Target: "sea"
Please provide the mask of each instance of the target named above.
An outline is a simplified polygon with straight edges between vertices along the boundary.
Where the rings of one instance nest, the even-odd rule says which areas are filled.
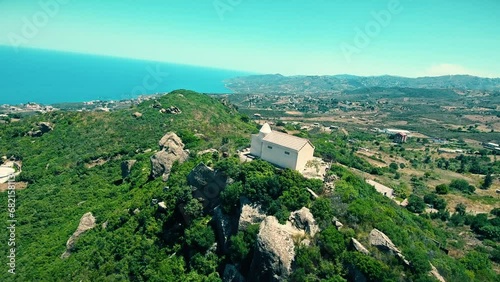
[[[187,65],[114,57],[24,48],[16,50],[7,46],[0,46],[0,104],[18,104],[31,102],[43,104],[47,104],[101,100],[119,100],[132,99],[142,95],[148,95],[168,92],[178,89],[188,89],[203,93],[232,93],[225,87],[224,80],[235,77],[250,75],[253,73]]]

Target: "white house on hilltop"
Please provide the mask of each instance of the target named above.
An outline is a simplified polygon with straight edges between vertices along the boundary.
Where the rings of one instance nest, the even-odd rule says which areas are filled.
[[[269,124],[265,123],[257,134],[252,135],[250,154],[276,165],[284,168],[288,168],[300,171],[304,169],[307,162],[313,159],[314,147],[309,140],[284,133],[272,131]]]

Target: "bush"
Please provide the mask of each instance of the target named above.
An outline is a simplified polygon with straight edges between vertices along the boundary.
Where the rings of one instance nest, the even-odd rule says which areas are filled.
[[[462,179],[456,179],[452,180],[449,186],[450,188],[461,191],[462,192],[467,194],[471,194],[474,193],[475,189],[475,187],[471,185],[466,181]]]
[[[423,199],[415,195],[410,195],[408,202],[407,209],[412,212],[417,213],[422,213],[425,209],[425,203]]]
[[[439,194],[448,194],[449,192],[449,186],[445,184],[441,184],[436,186],[436,193]]]

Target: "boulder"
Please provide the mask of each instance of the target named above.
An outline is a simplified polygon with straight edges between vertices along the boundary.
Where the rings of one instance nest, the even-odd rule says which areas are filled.
[[[42,122],[38,123],[39,130],[43,133],[41,134],[43,134],[47,133],[53,130],[53,125],[49,122]]]
[[[215,228],[217,237],[217,243],[222,253],[228,253],[229,247],[229,238],[236,233],[236,225],[230,216],[223,213],[222,209],[219,205],[214,211],[213,219],[215,224]]]
[[[430,275],[434,276],[438,281],[442,282],[446,282],[446,281],[438,271],[435,266],[431,264],[430,263],[431,268]]]
[[[134,112],[132,115],[133,117],[138,118],[142,117],[144,115],[142,113],[138,112]]]
[[[93,216],[91,212],[89,212],[84,214],[80,220],[80,222],[76,230],[68,240],[66,244],[66,250],[61,256],[62,259],[69,257],[77,239],[85,232],[89,230],[94,228],[96,225],[96,220],[94,216]]]
[[[266,216],[262,211],[260,205],[253,204],[245,198],[240,201],[240,215],[238,225],[238,230],[243,231],[241,230],[246,230],[249,226],[253,224],[257,224],[262,222]]]
[[[122,178],[126,178],[130,175],[132,167],[134,166],[137,161],[135,160],[127,160],[122,162],[121,165]]]
[[[305,231],[312,237],[314,237],[320,230],[320,229],[315,220],[312,214],[308,208],[304,207],[303,208],[297,211],[292,212],[289,218],[289,221],[298,229],[304,230]]]
[[[241,273],[238,270],[235,265],[229,264],[227,264],[224,269],[222,281],[225,282],[244,282],[245,280]]]
[[[285,281],[291,272],[291,266],[295,256],[293,236],[304,234],[299,231],[290,224],[284,225],[280,224],[274,216],[267,216],[261,224],[256,242],[255,253],[250,268],[248,281]]]
[[[359,241],[354,238],[351,238],[354,249],[357,250],[357,251],[367,255],[370,255],[370,253]]]
[[[164,181],[168,180],[172,166],[177,161],[181,163],[185,161],[190,156],[184,149],[184,145],[179,137],[175,133],[170,132],[163,136],[159,142],[159,145],[161,150],[155,154],[151,158],[151,165],[152,163],[151,175],[153,178],[162,177]]]
[[[198,199],[202,202],[203,206],[205,212],[209,212],[220,204],[220,194],[224,189],[230,180],[223,173],[219,171],[215,171],[211,168],[202,163],[200,163],[187,175],[188,184],[192,186],[193,190],[192,194],[194,198]]]
[[[377,247],[378,248],[383,251],[387,251],[391,252],[402,260],[405,264],[409,266],[410,262],[407,260],[405,258],[402,254],[400,250],[396,247],[387,235],[377,229],[373,229],[370,233],[369,238],[370,244]]]

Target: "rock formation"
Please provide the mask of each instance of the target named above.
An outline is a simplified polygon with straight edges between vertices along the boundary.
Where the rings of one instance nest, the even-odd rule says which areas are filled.
[[[227,264],[224,269],[222,280],[225,282],[244,282],[245,280],[241,273],[237,270],[236,266],[231,264]]]
[[[280,224],[274,216],[268,216],[261,222],[256,244],[254,256],[250,268],[250,272],[249,281],[285,281],[291,272],[291,266],[295,256],[295,244],[294,239],[306,237],[306,232],[310,237],[319,232],[319,228],[316,224],[314,219],[307,208],[303,208],[300,210],[296,211],[291,214],[290,219],[285,225]],[[299,243],[307,244],[308,238]]]
[[[165,108],[160,109],[160,113],[175,114],[181,114],[182,112],[178,107],[174,106],[170,106],[170,107],[165,109]]]
[[[250,281],[285,281],[291,272],[291,265],[295,255],[293,236],[297,233],[297,230],[290,226],[280,224],[274,216],[267,216],[261,224],[259,232],[257,236],[257,243],[254,256],[250,268]]]
[[[227,253],[229,249],[229,238],[236,233],[236,224],[230,216],[223,213],[222,209],[219,205],[214,211],[214,215],[213,217],[215,225],[215,229],[217,233],[217,244],[219,247],[221,252]]]
[[[389,251],[391,252],[402,260],[406,265],[410,265],[409,261],[405,259],[403,255],[400,250],[396,247],[387,235],[377,229],[373,229],[370,233],[369,238],[370,244],[377,247],[383,251]]]
[[[231,180],[226,178],[222,172],[215,171],[211,168],[202,163],[200,163],[188,174],[187,178],[189,185],[193,186],[193,197],[201,201],[205,212],[208,212],[212,210],[220,204],[220,194]]]
[[[93,216],[91,212],[87,212],[89,213],[84,214],[80,220],[80,222],[76,230],[73,234],[68,240],[66,244],[66,250],[61,256],[61,258],[65,258],[69,257],[76,241],[80,236],[83,233],[89,230],[94,228],[96,225],[96,220],[94,216]]]
[[[132,167],[134,166],[137,161],[135,160],[126,160],[128,161],[123,161],[121,164],[122,178],[126,178],[130,175]]]
[[[182,163],[190,156],[184,149],[184,145],[179,137],[173,132],[169,132],[159,141],[160,151],[151,157],[151,162],[152,166],[151,175],[153,178],[162,177],[165,182],[168,178],[172,167],[174,162],[178,161]]]
[[[240,202],[240,215],[238,225],[238,230],[246,230],[249,226],[253,224],[257,224],[262,222],[266,216],[262,211],[260,206],[255,204],[251,204],[247,199],[242,199]]]
[[[370,253],[359,241],[354,238],[351,238],[354,249],[357,250],[357,251],[367,255],[370,255]]]
[[[320,230],[312,214],[308,208],[304,207],[303,208],[297,211],[291,213],[289,220],[297,229],[300,229],[306,231],[312,237],[314,237],[316,233],[318,233]]]
[[[31,137],[40,137],[46,133],[47,133],[53,130],[54,129],[53,125],[49,122],[41,122],[37,123],[37,129],[34,129],[28,132],[27,135]]]
[[[142,117],[144,115],[142,113],[138,112],[134,112],[132,115],[133,117],[138,118]]]

